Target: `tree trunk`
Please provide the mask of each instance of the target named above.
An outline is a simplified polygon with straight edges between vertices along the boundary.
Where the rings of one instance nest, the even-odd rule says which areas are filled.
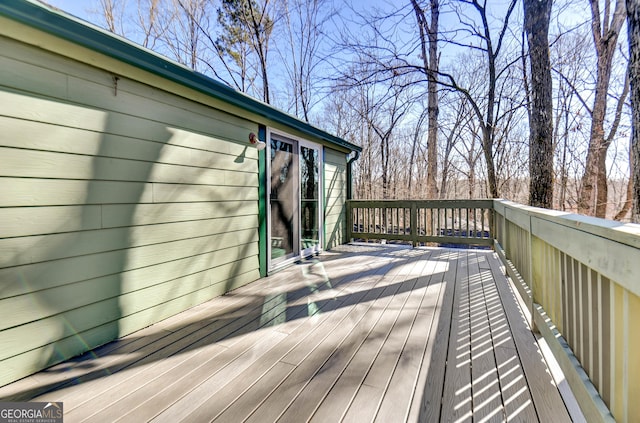
[[[428,79],[428,129],[427,152],[427,194],[429,199],[435,199],[438,197],[437,181],[438,142],[437,138],[438,132],[438,116],[439,112],[437,90],[437,76],[438,68],[437,45],[439,10],[439,0],[431,0],[431,23],[428,28],[429,64],[427,71]]]
[[[631,218],[632,222],[640,223],[640,143],[639,139],[640,135],[640,29],[640,4],[635,0],[627,0],[627,14],[628,30],[629,50],[630,54],[629,65],[629,72],[631,88],[632,120],[631,158],[633,171],[631,177],[633,181],[632,196],[632,213]]]
[[[420,116],[416,124],[415,129],[413,135],[413,140],[412,144],[410,160],[408,168],[408,178],[407,189],[409,193],[413,197],[413,191],[414,167],[416,163],[416,156],[420,143],[420,139],[422,132],[423,124],[424,120],[427,116],[425,112],[429,111],[423,111]],[[419,172],[417,180],[421,180],[421,172]]]
[[[449,172],[450,164],[450,157],[453,146],[454,137],[455,135],[454,130],[452,130],[449,135],[448,135],[443,158],[443,162],[441,176],[441,185],[439,193],[439,199],[445,199],[447,194],[447,187]]]
[[[388,143],[387,138],[381,137],[380,144],[381,157],[382,183],[382,199],[389,199],[388,188],[389,188],[388,173],[388,159],[389,161],[388,152]]]
[[[468,198],[473,200],[476,196],[475,195],[475,170],[473,167],[469,169],[468,180]]]
[[[427,77],[428,105],[428,127],[427,150],[427,175],[426,179],[427,197],[431,199],[436,199],[438,195],[437,180],[438,142],[437,144],[438,126],[438,116],[439,112],[437,91],[438,79],[438,51],[437,47],[438,39],[439,7],[439,0],[430,0],[430,24],[427,20],[426,13],[418,3],[417,0],[410,0],[417,20],[421,45],[420,44],[423,63],[423,70]]]
[[[617,0],[615,10],[610,25],[607,14],[604,18],[604,29],[601,24],[598,0],[590,0],[592,15],[592,32],[597,55],[597,64],[596,87],[593,109],[591,115],[591,129],[589,147],[586,160],[585,170],[578,199],[578,213],[605,217],[607,199],[606,164],[607,144],[605,140],[604,125],[612,64],[619,33],[624,20],[625,10],[624,0]],[[610,0],[606,0],[605,10],[609,10]]]
[[[488,191],[490,198],[499,198],[497,176],[493,154],[493,128],[491,124],[482,127],[482,131],[483,135],[482,148],[487,167]]]
[[[530,175],[529,204],[536,207],[553,208],[553,143],[552,114],[553,110],[552,99],[552,84],[548,37],[549,24],[551,12],[552,0],[524,0],[524,23],[528,41],[531,72],[531,102],[529,106],[530,127],[529,150],[529,165]]]
[[[494,44],[492,40],[490,27],[486,9],[477,2],[473,2],[473,4],[480,14],[482,21],[483,27],[482,31],[486,45],[487,62],[489,78],[487,96],[486,111],[484,119],[479,116],[481,122],[483,137],[482,146],[486,165],[488,184],[488,193],[491,198],[499,198],[498,180],[494,158],[494,153],[495,125],[497,120],[496,105],[496,88],[498,77],[498,72],[496,66],[497,59],[502,45],[504,35],[508,24],[509,18],[515,7],[516,1],[512,0],[509,4],[500,34],[494,49]]]

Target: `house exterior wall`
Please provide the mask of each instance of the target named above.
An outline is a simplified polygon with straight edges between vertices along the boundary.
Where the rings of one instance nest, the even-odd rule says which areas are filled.
[[[132,43],[38,3],[16,0],[0,4],[0,215],[0,386],[141,329],[267,274],[266,202],[267,198],[266,154],[248,145],[249,132],[264,135],[267,127],[324,146],[326,155],[326,248],[344,242],[344,213],[346,153],[360,148]]]
[[[330,249],[336,246],[347,242],[346,235],[346,158],[345,154],[329,148],[324,148],[324,166],[325,178],[324,182],[325,200],[325,249]]]
[[[259,129],[255,123],[123,77],[5,37],[0,37],[0,224],[0,386],[149,325],[260,277],[258,254],[258,153],[253,147],[246,148],[248,134]]]

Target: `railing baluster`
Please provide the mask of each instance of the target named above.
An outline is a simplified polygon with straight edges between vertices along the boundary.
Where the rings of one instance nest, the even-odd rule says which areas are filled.
[[[404,218],[405,219],[403,227],[405,232],[405,234],[410,235],[415,229],[415,227],[411,227],[411,208],[407,209],[405,209],[405,213]],[[407,225],[407,212],[409,217],[408,222],[409,222]]]
[[[362,224],[363,232],[366,233],[370,232],[370,228],[368,226],[368,221],[369,209],[367,208],[363,208],[362,213]]]
[[[467,207],[465,210],[466,215],[465,226],[466,236],[467,238],[471,238],[470,228],[469,221],[470,223],[469,216],[469,210]]]
[[[446,236],[447,234],[448,219],[447,216],[447,210],[445,207],[442,211],[442,225],[440,229],[441,235]]]
[[[352,223],[352,231],[355,232],[360,232],[359,227],[360,222],[359,215],[359,210],[361,209],[356,208],[352,208],[351,211],[351,215],[353,220]]]
[[[474,238],[478,237],[477,226],[477,209],[475,208],[473,208],[473,228]]]
[[[450,233],[450,226],[449,228],[450,222],[449,218],[450,210],[451,209],[445,209],[445,213],[444,217],[445,223],[445,234],[448,236]]]
[[[456,227],[455,226],[455,209],[453,206],[450,210],[451,215],[450,218],[450,224],[451,226],[449,231],[449,235],[451,236],[455,236]]]

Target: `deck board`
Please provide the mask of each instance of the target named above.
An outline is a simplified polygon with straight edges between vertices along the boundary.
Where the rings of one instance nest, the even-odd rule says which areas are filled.
[[[98,421],[219,422],[292,422],[513,421],[571,421],[568,414],[499,262],[492,251],[356,244],[341,247],[208,302],[80,357],[0,389],[0,400],[64,401],[65,422]]]
[[[479,257],[471,260],[470,265],[474,271],[474,276],[471,281],[470,296],[472,300],[471,324],[472,336],[471,340],[472,346],[473,413],[474,421],[499,422],[504,420],[503,400],[499,382],[495,350],[494,333],[497,329],[496,325],[497,321],[493,312],[495,305],[500,302],[490,273],[484,266]]]
[[[383,276],[376,288],[368,290],[364,300],[355,305],[347,320],[334,330],[319,347],[300,360],[292,361],[290,357],[285,357],[284,361],[298,366],[291,376],[284,382],[280,389],[276,390],[255,412],[248,421],[271,421],[282,417],[284,421],[301,421],[300,417],[291,414],[290,408],[301,414],[300,406],[315,405],[313,401],[309,401],[309,396],[315,396],[325,383],[330,382],[333,375],[340,370],[343,363],[363,341],[369,331],[373,329],[388,308],[394,309],[393,302],[397,303],[402,300],[402,296],[396,295],[407,282],[397,276],[399,269],[398,265]],[[297,401],[300,396],[307,401]],[[281,413],[277,414],[279,410],[285,410]],[[405,266],[406,262],[399,265]]]
[[[446,361],[440,421],[470,422],[472,418],[471,363],[471,333],[470,310],[469,269],[466,251],[462,251],[458,263],[457,277],[455,281],[452,312],[450,320],[450,331]]]
[[[556,395],[557,387],[544,360],[536,339],[528,327],[524,315],[520,309],[514,291],[507,281],[498,260],[490,261],[492,274],[501,299],[517,351],[537,415],[540,421],[569,422],[571,418],[560,395]]]
[[[417,279],[416,288],[424,291],[422,297],[415,295],[415,308],[408,334],[405,343],[402,347],[397,365],[381,403],[381,407],[376,419],[381,422],[400,421],[406,421],[410,412],[411,404],[417,385],[418,379],[424,360],[425,351],[431,321],[433,317],[435,304],[429,302],[438,297],[433,295],[433,287],[432,282],[433,270],[430,265],[423,270],[423,276]]]
[[[456,283],[458,276],[458,264],[461,250],[442,250],[436,255],[432,255],[435,267],[440,272],[432,276],[432,280],[438,285],[437,298],[432,300],[435,305],[431,325],[427,328],[428,332],[423,363],[418,378],[409,415],[408,421],[438,422],[441,416],[446,365],[448,351],[450,342],[451,326],[451,318],[454,312],[453,306]]]

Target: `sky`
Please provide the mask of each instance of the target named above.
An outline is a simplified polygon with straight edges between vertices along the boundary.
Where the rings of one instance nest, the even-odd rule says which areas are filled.
[[[339,22],[343,25],[350,23],[349,15],[351,8],[358,10],[365,14],[377,14],[377,10],[387,11],[396,10],[404,6],[405,11],[411,19],[411,23],[405,22],[412,27],[415,25],[413,16],[408,0],[334,0],[335,6],[346,19]],[[40,0],[84,20],[94,23],[101,21],[98,11],[100,0]],[[460,26],[459,19],[452,11],[445,8],[440,12],[440,30],[447,31]],[[495,14],[502,16],[510,0],[490,0],[491,7],[490,16]],[[347,31],[357,35],[361,30],[359,23],[352,28],[342,28]],[[454,56],[451,52],[457,50],[456,45],[447,45],[448,56]],[[123,1],[128,5],[135,7],[135,0],[119,0],[118,4]],[[399,27],[400,31],[392,31],[397,36],[403,31]],[[521,7],[518,1],[517,8]],[[132,35],[127,32],[127,36]]]
[[[45,2],[66,12],[76,16],[85,20],[90,20],[90,16],[87,10],[95,2],[84,0],[44,0]]]
[[[588,23],[590,17],[588,7],[580,8],[582,4],[586,6],[586,0],[577,0],[573,2],[565,1],[554,4],[555,17],[552,21],[552,33],[556,31],[562,33],[568,28],[573,27],[580,23]],[[96,10],[98,9],[100,0],[43,0],[47,3],[68,13],[90,22],[99,20]],[[339,9],[344,13],[348,9],[347,4],[352,3],[359,8],[363,7],[371,13],[376,6],[383,8],[396,7],[409,2],[405,0],[334,0],[335,4],[346,6]],[[446,62],[455,63],[460,61],[454,45],[441,46],[442,59],[441,66],[446,66]],[[460,26],[457,14],[449,12],[441,14],[441,28],[455,28]],[[500,16],[509,0],[489,0],[495,17]],[[287,104],[282,104],[282,96],[277,94],[271,96],[275,106],[286,110]],[[271,75],[271,79],[277,79],[278,75],[274,68]],[[520,10],[515,13],[514,20],[521,19]],[[350,31],[354,34],[359,34],[359,28],[355,28]],[[275,90],[279,85],[273,83],[271,88]],[[135,4],[135,0],[129,0],[128,4]],[[626,157],[625,151],[617,152]],[[622,40],[626,34],[626,29],[621,36]],[[393,32],[397,35],[403,31]],[[514,37],[520,34],[513,34]],[[520,1],[517,6],[520,7]],[[366,5],[362,2],[366,1]]]

